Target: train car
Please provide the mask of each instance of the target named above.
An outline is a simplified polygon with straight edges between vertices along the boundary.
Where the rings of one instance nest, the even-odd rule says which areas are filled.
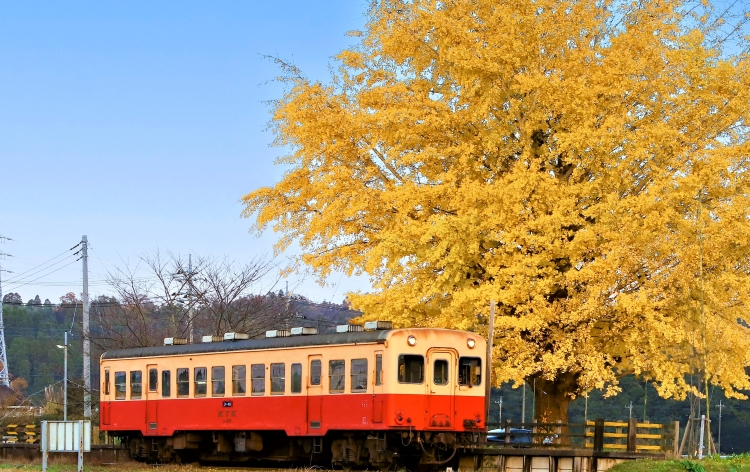
[[[101,356],[100,429],[123,439],[133,456],[145,461],[227,460],[301,460],[347,466],[370,466],[384,469],[409,461],[435,464],[450,461],[458,447],[476,440],[485,423],[484,361],[486,350],[485,339],[471,332],[431,328],[391,329],[388,322],[371,322],[365,331],[354,325],[343,325],[336,334],[305,334],[310,328],[270,331],[265,339],[241,339],[241,334],[227,333],[221,341],[108,351]]]

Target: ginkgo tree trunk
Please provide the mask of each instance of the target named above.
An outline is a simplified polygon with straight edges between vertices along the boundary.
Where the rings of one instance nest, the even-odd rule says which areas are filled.
[[[651,380],[663,397],[683,398],[692,388],[684,379],[702,369],[710,383],[737,397],[750,383],[744,368],[750,364],[750,335],[746,322],[750,284],[750,229],[748,117],[750,106],[750,62],[738,33],[730,46],[710,4],[664,0],[635,2],[540,0],[535,2],[382,0],[371,4],[366,31],[352,33],[359,43],[337,55],[338,65],[328,83],[306,79],[293,65],[285,64],[287,91],[274,105],[271,123],[287,172],[274,186],[255,190],[244,197],[245,212],[259,232],[270,226],[281,235],[278,250],[298,242],[305,262],[324,279],[332,271],[370,275],[375,291],[348,295],[366,319],[392,319],[397,326],[440,326],[486,333],[490,300],[497,300],[494,383],[536,381],[538,421],[567,420],[568,401],[594,387],[616,394],[618,378],[633,373]],[[696,323],[696,303],[703,297],[702,322]],[[702,234],[703,256],[699,265],[698,234]],[[729,32],[742,33],[742,17]]]

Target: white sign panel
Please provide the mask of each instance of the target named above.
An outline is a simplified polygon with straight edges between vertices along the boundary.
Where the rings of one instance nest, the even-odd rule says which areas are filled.
[[[43,440],[46,435],[46,441],[43,441],[42,448],[48,452],[78,452],[82,446],[84,452],[89,452],[91,449],[91,421],[47,421],[43,423]],[[83,438],[80,437],[83,432]]]

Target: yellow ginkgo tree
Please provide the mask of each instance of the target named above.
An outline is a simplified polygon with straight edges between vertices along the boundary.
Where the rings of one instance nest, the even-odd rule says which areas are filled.
[[[746,322],[750,297],[750,122],[750,60],[744,47],[740,17],[731,29],[709,3],[645,0],[639,2],[552,0],[501,2],[493,0],[379,0],[371,5],[366,31],[353,33],[359,43],[337,55],[338,65],[328,83],[308,80],[291,65],[286,65],[288,90],[273,106],[272,124],[278,146],[290,152],[278,161],[289,169],[273,187],[256,189],[244,197],[245,216],[253,218],[256,231],[271,227],[280,234],[279,251],[296,241],[303,250],[302,260],[323,278],[333,271],[370,275],[375,291],[348,296],[367,319],[389,319],[399,326],[437,326],[486,332],[490,300],[497,301],[494,383],[537,381],[536,417],[542,420],[566,420],[568,401],[592,387],[617,392],[617,378],[632,373],[651,379],[662,396],[680,398],[693,389],[684,379],[692,373],[736,396],[749,387],[750,331]]]

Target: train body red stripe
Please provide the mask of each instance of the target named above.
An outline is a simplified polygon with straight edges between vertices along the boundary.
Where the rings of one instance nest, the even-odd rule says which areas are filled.
[[[464,431],[464,420],[478,420],[477,426],[482,427],[484,418],[484,396],[453,396],[398,394],[346,394],[310,396],[298,395],[190,398],[176,399],[101,401],[101,431],[138,431],[147,436],[171,436],[177,431],[285,430],[289,436],[321,436],[330,430],[385,430],[396,429]]]

